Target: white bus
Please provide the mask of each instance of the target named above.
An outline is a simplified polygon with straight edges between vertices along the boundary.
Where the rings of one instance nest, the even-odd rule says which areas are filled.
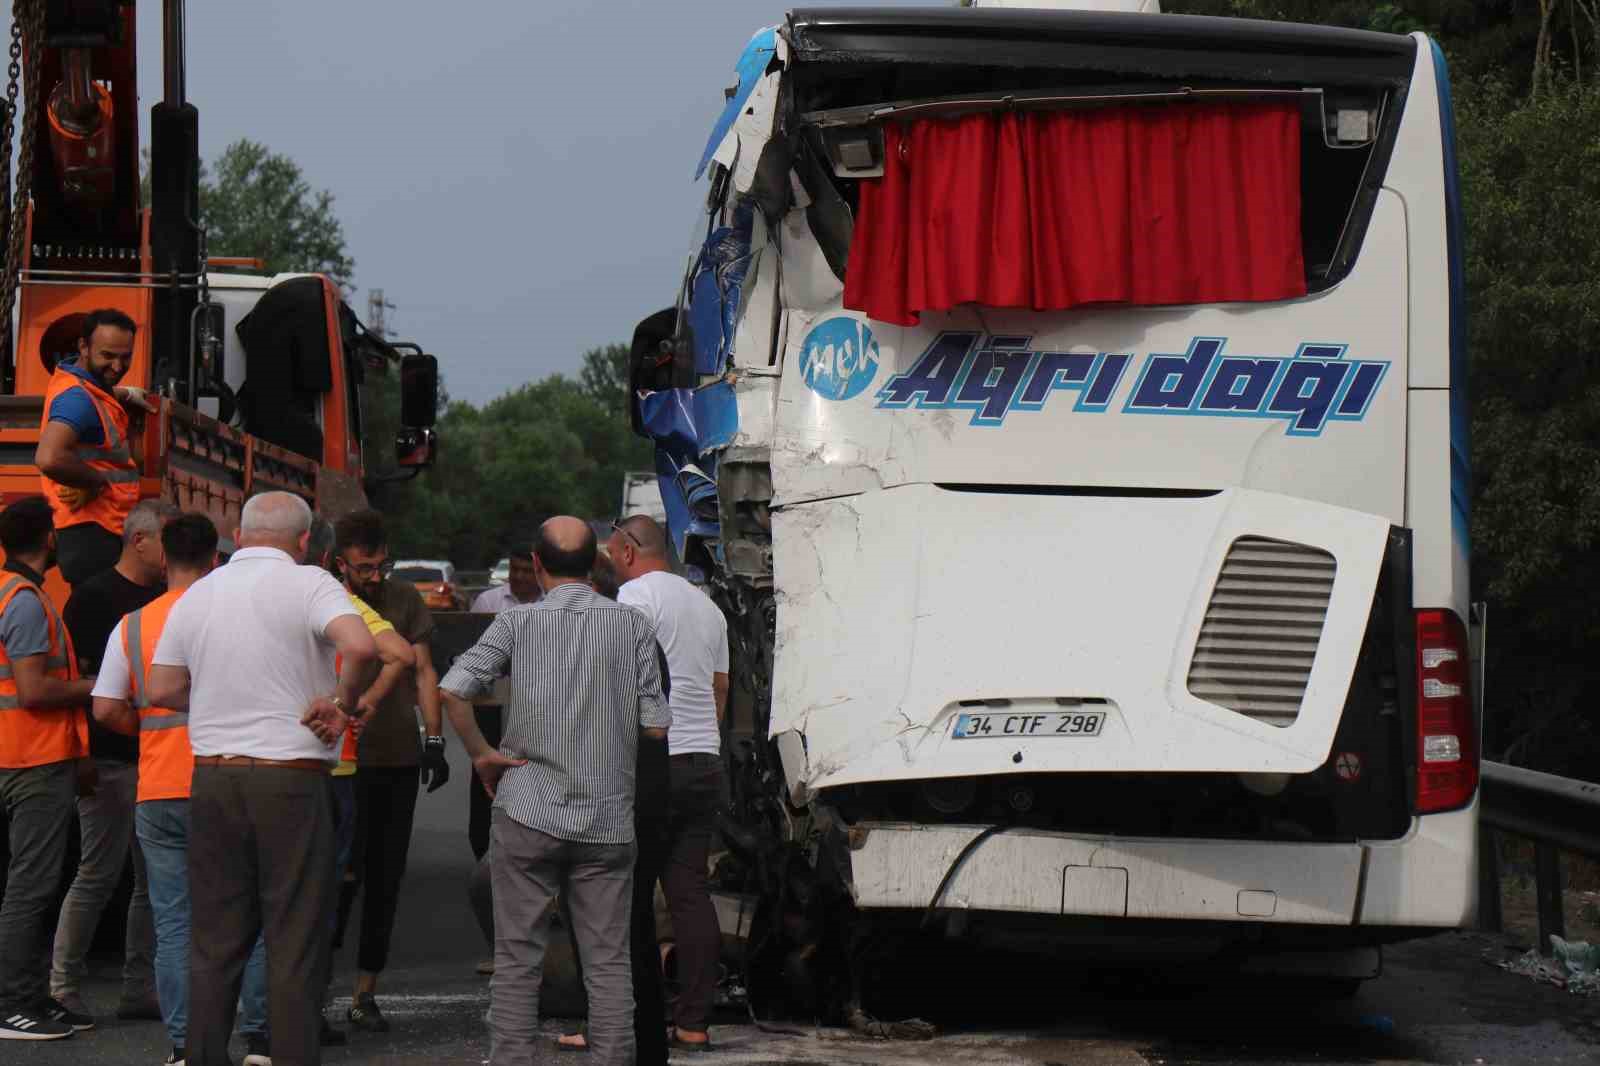
[[[733,760],[737,848],[783,848],[848,894],[854,921],[919,926],[1052,952],[1126,937],[1278,972],[1357,980],[1378,973],[1383,943],[1470,924],[1475,916],[1479,713],[1469,675],[1469,487],[1460,223],[1448,77],[1431,39],[1282,23],[984,4],[962,8],[797,10],[751,39],[701,162],[707,200],[677,305],[641,322],[633,351],[634,426],[653,439],[675,548],[710,575],[734,632],[735,673],[753,687],[755,744]]]

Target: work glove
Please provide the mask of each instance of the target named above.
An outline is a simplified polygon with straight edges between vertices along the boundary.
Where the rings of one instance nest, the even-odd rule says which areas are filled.
[[[421,763],[422,782],[427,784],[427,792],[432,793],[445,785],[449,779],[450,769],[445,758],[445,739],[441,736],[430,736],[425,739]]]
[[[123,405],[125,409],[136,407],[148,412],[155,412],[157,408],[150,398],[148,393],[145,389],[134,386],[117,386],[113,391],[115,396]]]

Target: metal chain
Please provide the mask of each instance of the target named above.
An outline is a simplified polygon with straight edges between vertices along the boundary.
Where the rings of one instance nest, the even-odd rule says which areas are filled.
[[[8,206],[10,213],[7,218],[6,247],[9,247],[9,226],[17,211],[16,197],[10,194],[11,186],[13,146],[16,122],[18,94],[21,74],[22,38],[22,22],[15,11],[11,26],[10,55],[5,102],[0,109],[0,181],[4,181],[7,194],[4,201]],[[13,271],[6,269],[4,278],[0,278],[0,313],[9,318],[11,299],[14,290]]]
[[[8,177],[12,141],[17,113],[17,89],[20,75],[23,79],[23,102],[27,110],[23,117],[20,149],[5,251],[4,273],[0,277],[0,313],[9,316],[19,279],[23,240],[27,225],[27,208],[30,195],[39,78],[40,56],[42,48],[44,6],[42,0],[14,0],[4,133],[4,159]],[[24,39],[28,43],[25,63],[22,55]]]

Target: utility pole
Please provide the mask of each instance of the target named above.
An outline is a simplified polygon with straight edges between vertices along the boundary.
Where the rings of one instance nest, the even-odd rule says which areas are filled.
[[[386,312],[396,310],[395,305],[386,301],[383,288],[369,289],[367,327],[369,332],[381,340],[386,340],[391,334],[386,325]]]

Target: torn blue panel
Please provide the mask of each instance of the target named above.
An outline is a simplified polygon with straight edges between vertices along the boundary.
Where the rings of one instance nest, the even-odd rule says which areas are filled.
[[[692,281],[688,317],[693,339],[695,370],[700,375],[722,374],[733,343],[742,288],[752,260],[751,247],[753,236],[754,204],[742,200],[734,209],[733,224],[717,228],[709,235],[699,254]]]
[[[658,449],[686,460],[698,453],[696,425],[692,391],[687,389],[669,389],[645,394],[640,401],[641,421],[648,435],[657,442]]]
[[[699,454],[731,444],[738,427],[737,402],[733,385],[726,381],[719,381],[695,391],[693,398],[693,415]]]
[[[676,481],[677,467],[672,458],[659,448],[656,453],[656,472],[666,518],[667,529],[678,559],[683,558],[690,519],[688,504]]]
[[[753,36],[736,64],[738,84],[714,126],[696,171],[695,180],[700,180],[723,139],[727,136],[758,82],[776,54],[776,27],[770,27],[759,31]]]

